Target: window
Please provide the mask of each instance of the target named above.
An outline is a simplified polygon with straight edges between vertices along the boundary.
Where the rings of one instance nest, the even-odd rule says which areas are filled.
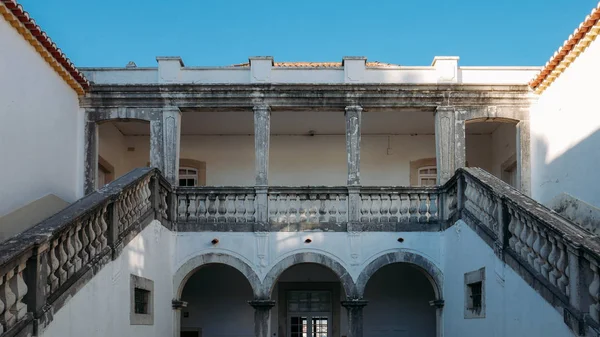
[[[137,314],[148,314],[149,300],[150,291],[144,289],[136,288],[134,290],[134,302],[135,307],[134,308],[134,312]]]
[[[421,186],[435,186],[437,183],[437,168],[434,166],[425,166],[427,167],[422,167],[418,169],[418,185]]]
[[[153,325],[154,314],[153,305],[153,295],[154,285],[152,280],[135,275],[131,275],[130,280],[130,300],[131,298],[130,321],[130,325]]]
[[[186,167],[180,167],[179,172],[179,186],[184,187],[191,187],[198,186],[198,171],[196,168]]]
[[[471,272],[465,274],[465,318],[485,318],[485,268],[481,268],[481,269]]]

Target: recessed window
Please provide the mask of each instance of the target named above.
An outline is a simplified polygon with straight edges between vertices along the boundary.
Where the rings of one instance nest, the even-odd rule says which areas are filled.
[[[136,314],[148,314],[149,301],[150,291],[144,289],[136,288],[135,287],[134,292],[135,310],[134,310]]]
[[[154,303],[153,299],[154,285],[153,281],[149,279],[135,275],[131,275],[130,282],[130,290],[131,294],[130,325],[153,325],[154,313],[153,305]]]
[[[465,274],[465,318],[485,318],[485,269],[481,267],[481,269],[471,272]]]
[[[419,186],[435,186],[437,183],[437,168],[434,166],[425,166],[427,167],[422,167],[418,169],[418,182]]]
[[[186,167],[180,167],[179,172],[179,186],[184,187],[193,187],[198,186],[198,171],[196,168]]]

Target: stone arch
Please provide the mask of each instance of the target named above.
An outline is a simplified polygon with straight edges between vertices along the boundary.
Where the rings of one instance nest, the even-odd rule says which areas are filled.
[[[361,298],[363,297],[367,284],[371,277],[380,269],[385,266],[396,263],[404,263],[411,264],[424,274],[430,282],[433,288],[437,300],[443,299],[443,275],[440,269],[428,259],[421,255],[405,251],[397,251],[382,255],[369,263],[363,270],[359,276],[356,284],[357,294]]]
[[[255,297],[260,294],[261,286],[261,281],[253,269],[246,263],[240,259],[231,255],[222,253],[205,253],[193,257],[187,261],[178,269],[173,278],[174,293],[174,298],[179,299],[188,280],[194,273],[204,266],[212,264],[223,264],[234,268],[244,275],[252,288]]]
[[[271,268],[263,281],[263,289],[261,294],[263,298],[270,298],[273,289],[280,276],[289,268],[296,265],[306,263],[314,263],[328,268],[336,274],[340,281],[348,298],[356,298],[357,293],[355,284],[351,276],[343,265],[339,262],[330,257],[323,254],[312,252],[303,252],[291,255],[281,260]]]

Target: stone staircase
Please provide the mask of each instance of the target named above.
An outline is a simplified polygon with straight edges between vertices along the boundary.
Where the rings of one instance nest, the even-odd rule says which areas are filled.
[[[332,231],[368,230],[391,231],[442,231],[461,218],[492,248],[498,257],[514,270],[551,305],[563,315],[565,323],[578,335],[596,336],[600,330],[599,319],[600,277],[598,271],[600,256],[600,238],[564,219],[483,170],[475,168],[461,169],[443,186],[431,188],[296,188],[276,187],[264,189],[244,188],[172,188],[157,169],[142,168],[134,170],[99,190],[90,194],[34,227],[8,240],[0,248],[0,336],[36,336],[52,322],[53,315],[65,306],[67,300],[76,293],[106,265],[120,255],[123,248],[154,219],[170,230],[300,231],[321,228]]]

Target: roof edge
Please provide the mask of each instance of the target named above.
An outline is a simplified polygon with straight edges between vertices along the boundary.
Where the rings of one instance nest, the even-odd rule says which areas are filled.
[[[88,80],[84,76],[41,28],[35,22],[30,16],[16,0],[0,0],[0,15],[23,37],[58,74],[79,95],[84,95],[90,85]]]
[[[536,93],[541,94],[554,80],[560,76],[569,65],[584,51],[600,32],[600,1],[598,4],[585,19],[575,30],[563,44],[554,54],[541,70],[529,83],[530,88],[533,89]]]

